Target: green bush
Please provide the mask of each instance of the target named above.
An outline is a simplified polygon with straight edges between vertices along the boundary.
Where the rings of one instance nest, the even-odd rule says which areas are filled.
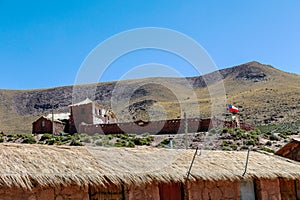
[[[56,141],[55,138],[51,138],[51,139],[46,140],[46,144],[50,145],[54,145]]]
[[[223,147],[222,150],[225,151],[231,151],[232,149],[228,147]]]
[[[233,143],[231,141],[227,141],[225,140],[223,141],[222,142],[221,146],[225,147],[223,146],[228,146]]]
[[[98,146],[103,146],[103,144],[101,140],[98,140],[94,143]]]
[[[148,138],[143,138],[135,137],[137,138],[133,138],[131,139],[135,145],[145,145],[149,146],[150,144],[150,142],[146,139]]]
[[[110,140],[112,140],[114,137],[110,134],[111,135],[107,135],[107,138]]]
[[[73,139],[72,139],[70,143],[70,146],[83,146],[83,145],[80,141]]]
[[[36,142],[35,138],[30,134],[31,135],[27,134],[23,134],[25,135],[22,135],[23,139],[22,143],[31,144],[35,144]]]
[[[252,139],[250,140],[248,140],[244,141],[244,144],[248,146],[254,145],[253,146],[255,145],[255,141]]]
[[[169,145],[170,143],[171,138],[166,138],[162,140],[158,145],[158,146],[163,147]]]
[[[238,149],[238,145],[236,144],[231,144],[230,147],[232,150],[237,150]]]
[[[51,134],[43,134],[40,139],[39,141],[44,141],[45,140],[52,139],[53,135]]]
[[[280,139],[275,135],[273,134],[269,136],[269,139],[273,141],[279,141]]]
[[[62,136],[61,139],[62,144],[63,143],[67,143],[71,141],[72,137],[73,136],[67,135],[69,136]]]
[[[271,141],[267,141],[265,144],[265,145],[270,146],[272,145],[272,142]]]
[[[88,136],[81,137],[80,141],[83,142],[87,143],[91,143],[92,141],[91,137],[87,135]]]
[[[274,150],[270,149],[266,147],[263,146],[259,148],[263,151],[265,151],[270,153],[274,153]]]
[[[123,140],[127,140],[128,138],[129,137],[125,134],[117,134],[116,137],[119,138]]]
[[[100,139],[100,135],[101,134],[97,133],[92,136],[92,140],[96,141],[96,140]]]
[[[222,133],[228,133],[229,131],[229,129],[227,128],[223,128],[222,131]]]
[[[124,147],[122,143],[118,142],[117,142],[113,145],[116,147]]]
[[[134,148],[135,146],[134,142],[132,141],[128,141],[127,147]]]

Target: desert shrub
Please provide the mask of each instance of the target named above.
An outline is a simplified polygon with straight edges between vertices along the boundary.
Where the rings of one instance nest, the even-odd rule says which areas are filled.
[[[232,150],[237,150],[238,149],[238,145],[236,144],[231,144],[230,147]]]
[[[100,135],[101,134],[97,133],[92,136],[92,140],[95,140],[93,141],[100,139]]]
[[[61,138],[61,142],[64,143],[70,142],[72,138],[73,137],[69,135],[67,136],[62,136]]]
[[[228,133],[229,131],[229,129],[227,128],[223,128],[222,131],[222,133]]]
[[[128,135],[124,134],[117,134],[116,137],[119,138],[123,140],[127,140],[128,139]]]
[[[78,133],[74,133],[76,134],[72,135],[72,139],[77,140],[81,139],[80,138],[79,134]]]
[[[52,139],[48,139],[46,142],[46,144],[51,145],[55,144],[56,141],[55,138],[50,138]]]
[[[281,132],[283,133],[278,134],[278,136],[284,139],[288,138],[286,137],[288,136],[284,133],[286,132]]]
[[[103,144],[101,140],[97,140],[95,143],[95,145],[99,146],[103,146]]]
[[[227,141],[225,140],[223,141],[222,142],[221,146],[225,147],[223,146],[228,146],[233,143],[231,141]]]
[[[253,145],[254,146],[255,145],[255,141],[252,139],[244,141],[244,144],[248,146]]]
[[[171,138],[166,138],[164,139],[160,142],[158,146],[164,146],[169,145]]]
[[[144,139],[148,140],[146,141],[150,143],[154,141],[154,137],[153,136],[149,136]]]
[[[108,140],[112,140],[113,138],[114,137],[110,134],[108,135],[107,136]]]
[[[229,129],[229,133],[232,137],[234,140],[239,140],[243,138],[245,139],[247,138],[247,134],[246,136],[245,131],[239,128],[234,128],[236,129]]]
[[[150,144],[150,142],[146,139],[148,138],[144,138],[136,137],[134,138],[133,139],[132,137],[131,142],[132,140],[135,145],[145,145],[149,146]]]
[[[0,142],[1,144],[4,140],[2,136],[2,134],[0,138]]]
[[[21,137],[23,137],[23,139],[22,143],[31,144],[35,144],[36,142],[35,138],[31,135],[27,134],[25,134]]]
[[[259,136],[257,135],[251,135],[250,138],[251,139],[255,141],[256,142],[260,141],[259,140]]]
[[[259,148],[261,149],[259,150],[265,151],[270,153],[274,153],[274,150],[268,148],[264,146],[263,146]]]
[[[83,146],[83,145],[80,141],[73,139],[72,139],[70,143],[70,146]]]
[[[277,137],[279,136],[277,136],[273,134],[269,136],[269,139],[273,141],[278,141],[281,140]]]
[[[232,149],[228,147],[223,147],[222,150],[225,151],[231,151]]]
[[[268,141],[264,144],[267,146],[271,146],[272,144],[272,142],[270,141]]]
[[[132,141],[128,141],[127,147],[134,148],[135,146],[134,142]]]
[[[124,147],[122,143],[118,142],[117,142],[113,145],[116,147]]]
[[[92,142],[92,140],[90,136],[86,134],[87,135],[83,135],[83,137],[81,134],[80,139],[81,142],[90,143]]]
[[[241,145],[241,150],[248,150],[248,146],[243,145],[242,147]]]
[[[43,134],[40,139],[39,141],[42,141],[50,139],[53,137],[52,134]]]

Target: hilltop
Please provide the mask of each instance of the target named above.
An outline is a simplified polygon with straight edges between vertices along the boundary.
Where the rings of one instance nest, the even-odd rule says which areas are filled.
[[[231,103],[239,107],[241,118],[246,122],[256,125],[296,121],[300,116],[300,76],[279,70],[269,65],[265,65],[257,62],[251,62],[225,69],[201,76],[184,78],[153,78],[130,80],[84,85],[80,85],[80,96],[87,98],[85,91],[91,88],[95,88],[95,100],[104,105],[110,108],[111,98],[116,87],[125,92],[114,96],[114,100],[120,105],[126,104],[125,109],[121,110],[116,114],[120,121],[140,120],[151,120],[151,116],[171,118],[179,118],[182,116],[179,105],[183,103],[190,107],[196,103],[199,103],[201,117],[206,117],[211,115],[210,111],[211,101],[209,92],[207,86],[207,82],[213,86],[223,83],[226,91],[226,104]],[[41,115],[45,115],[51,112],[51,105],[53,104],[55,108],[55,112],[65,112],[69,110],[68,105],[72,104],[72,98],[73,86],[67,86],[55,88],[34,90],[0,90],[0,131],[18,133],[31,131],[31,123]],[[187,83],[192,86],[193,90],[197,96],[197,102],[193,100],[185,84]],[[186,111],[190,116],[199,117],[194,115],[198,113],[191,109]],[[222,115],[226,116],[226,108],[221,108]],[[175,95],[173,90],[181,92]],[[124,102],[124,99],[129,99],[129,102]],[[141,87],[135,88],[140,83]]]

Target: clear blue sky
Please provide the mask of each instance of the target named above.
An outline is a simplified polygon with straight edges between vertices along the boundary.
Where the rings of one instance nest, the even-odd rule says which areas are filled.
[[[259,0],[244,1],[234,0],[225,1],[213,0],[202,1],[198,0],[182,1],[178,0],[162,1],[155,0],[147,1],[114,0],[106,1],[46,0],[40,1],[32,1],[0,0],[0,61],[1,69],[0,88],[13,89],[21,89],[44,88],[73,84],[80,65],[92,49],[101,42],[113,35],[126,30],[141,27],[161,27],[176,30],[193,38],[206,49],[219,68],[224,68],[255,60],[263,63],[270,64],[279,69],[300,74],[300,0],[267,0],[263,1]],[[149,51],[137,52],[121,58],[113,64],[103,81],[116,80],[125,72],[137,65],[152,62],[161,63],[174,67],[184,75],[189,76],[197,75],[187,63],[175,56],[163,52]]]

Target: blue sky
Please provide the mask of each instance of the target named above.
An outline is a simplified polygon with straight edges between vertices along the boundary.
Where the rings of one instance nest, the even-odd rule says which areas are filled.
[[[0,59],[1,71],[0,88],[13,89],[23,89],[46,88],[73,84],[81,64],[91,51],[100,43],[115,34],[131,29],[145,27],[160,27],[176,30],[192,38],[204,47],[219,68],[224,68],[255,60],[289,72],[300,74],[300,22],[300,0],[264,0],[240,1],[236,0],[222,1],[213,0],[207,1],[198,0],[184,1],[175,0],[169,1],[126,1],[122,0],[100,1],[53,0],[49,1],[30,1],[0,0]],[[184,76],[193,76],[198,74],[187,62],[169,53],[152,50],[138,51],[121,57],[113,63],[107,72],[100,80],[102,81],[117,80],[126,72],[138,65],[152,62],[170,66],[178,71]]]

